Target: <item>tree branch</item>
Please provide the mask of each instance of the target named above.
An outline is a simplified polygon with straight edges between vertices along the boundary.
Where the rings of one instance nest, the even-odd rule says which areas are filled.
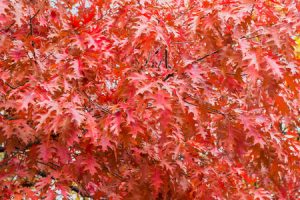
[[[10,29],[16,22],[15,21],[11,23],[7,28],[1,30],[6,32],[8,31],[10,30]]]
[[[197,62],[199,62],[207,58],[208,57],[220,52],[224,47],[224,46],[216,50],[201,57],[193,61],[191,64],[193,64]],[[258,31],[255,31],[250,34],[245,35],[239,38],[240,39],[250,39],[261,36],[264,34],[259,34],[252,36],[250,35],[257,32],[261,30],[256,30]],[[234,44],[232,43],[234,42],[230,43],[230,44]]]
[[[14,86],[9,83],[5,81],[4,82],[5,86],[6,85],[12,89],[16,89],[20,87],[25,85],[28,81],[23,82],[25,83],[19,84],[21,85]]]
[[[29,35],[33,35],[33,26],[32,21],[37,15],[40,11],[40,8],[33,16],[29,18],[29,23],[30,31],[27,36],[28,38]]]
[[[168,51],[169,50],[165,49],[165,68],[168,68]]]
[[[250,18],[252,18],[254,9],[255,8],[255,4],[253,4],[250,12]]]
[[[77,187],[72,185],[71,187],[70,185],[70,189],[83,197],[91,198],[92,196],[89,195],[84,192]]]
[[[82,90],[83,94],[86,96],[90,103],[94,105],[104,113],[107,114],[111,114],[111,110],[108,108],[100,105],[92,100],[84,90]]]
[[[56,170],[60,168],[60,166],[54,163],[50,162],[46,163],[39,160],[37,160],[37,163],[47,166],[54,170]]]
[[[201,60],[203,60],[210,56],[215,54],[221,51],[222,48],[219,49],[214,51],[199,58],[192,63],[203,61]]]
[[[164,82],[168,80],[170,78],[174,76],[174,73],[170,73],[172,74],[168,74],[163,80]]]

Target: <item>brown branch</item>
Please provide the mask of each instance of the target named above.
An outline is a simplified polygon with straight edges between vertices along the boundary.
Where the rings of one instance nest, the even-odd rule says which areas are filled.
[[[54,170],[58,170],[60,167],[60,166],[54,163],[50,162],[46,163],[39,160],[37,160],[37,163],[47,166]]]
[[[90,103],[94,105],[104,113],[107,114],[111,114],[111,110],[108,108],[100,105],[92,100],[84,90],[82,90],[83,94],[86,96]]]
[[[149,62],[150,60],[153,56],[158,54],[161,47],[159,47],[154,53],[154,55],[151,55],[151,53],[149,54],[145,64],[145,67]]]
[[[177,42],[172,42],[170,43],[177,44],[182,44],[191,43],[195,43],[197,41],[180,41],[182,42],[179,41]]]
[[[174,76],[174,73],[170,73],[172,74],[168,74],[163,80],[164,82],[168,80],[170,78]]]
[[[51,52],[51,53],[45,56],[45,58],[40,62],[43,62],[49,57],[55,53],[53,52]]]
[[[250,18],[252,18],[254,9],[255,8],[255,4],[253,4],[250,12]]]
[[[73,191],[77,193],[83,197],[91,198],[93,196],[88,195],[87,193],[82,191],[79,187],[72,185],[68,187]],[[36,183],[37,182],[32,182],[26,181],[22,183],[22,186],[25,187],[33,187]],[[38,172],[37,170],[37,175],[41,176],[42,177],[46,177],[50,174],[44,171],[40,170]]]
[[[239,39],[250,39],[262,36],[264,34],[259,34],[255,35],[250,37],[251,36],[244,36]]]
[[[2,30],[2,31],[6,32],[10,30],[10,29],[16,22],[15,21],[11,23],[7,28],[3,29]]]
[[[151,52],[150,54],[149,52],[148,57],[144,65],[147,66],[148,62],[149,63],[151,56]]]
[[[12,89],[16,89],[22,86],[23,86],[28,82],[30,82],[28,80],[23,83],[19,85],[15,86],[14,86],[9,83],[5,81],[4,80],[4,84],[11,88]]]
[[[165,61],[165,68],[168,68],[168,51],[169,50],[165,49],[165,59],[164,57]]]
[[[40,11],[40,9],[38,9],[38,11],[30,18],[31,20],[35,18]]]
[[[201,60],[203,60],[210,56],[215,54],[221,51],[222,48],[219,49],[214,51],[199,58],[192,63],[203,61]]]
[[[193,61],[191,64],[193,64],[197,62],[199,62],[207,58],[208,57],[220,52],[224,47],[224,46],[216,50],[201,57]],[[242,36],[238,39],[250,39],[261,36],[264,34],[259,34],[252,36],[250,35],[257,32],[261,30],[256,30],[258,31],[255,31],[249,35],[250,34]],[[234,44],[232,43],[234,42],[230,43],[230,44]]]
[[[32,22],[33,20],[37,15],[40,11],[40,8],[33,16],[29,18],[29,23],[30,31],[27,36],[28,38],[29,35],[33,35],[33,23]]]
[[[70,189],[83,197],[92,198],[90,197],[93,197],[88,194],[85,193],[87,192],[84,192],[80,189],[77,187],[72,185],[71,187],[70,185]]]
[[[35,141],[28,143],[25,147],[21,148],[18,146],[16,147],[14,152],[16,153],[20,152],[24,154],[26,153],[26,149],[27,150],[32,147],[32,146],[41,144],[40,140],[38,139],[35,140]],[[18,142],[21,144],[21,141]]]
[[[18,87],[15,87],[10,84],[6,82],[3,83],[12,89],[16,89]]]
[[[32,37],[33,33],[33,20],[37,15],[40,11],[40,8],[31,18],[30,16],[29,23],[30,31],[27,36],[27,38],[30,34]],[[33,49],[33,52],[32,52],[34,59],[34,61],[37,65],[37,61],[36,61],[37,59],[35,51],[34,52],[35,45],[34,41],[31,41],[31,45]]]
[[[187,101],[186,99],[183,99],[184,102],[191,105],[195,106],[199,106],[198,105]]]
[[[219,114],[225,117],[227,116],[228,115],[224,113],[218,110],[213,108],[207,103],[206,103],[203,105],[193,103],[188,101],[184,98],[183,101],[188,104],[195,106],[200,107],[208,111],[208,113],[215,114]],[[189,95],[191,98],[197,101],[199,100],[195,98],[190,95]],[[228,116],[231,118],[232,117],[229,113]]]
[[[33,35],[33,31],[32,18],[30,18],[29,27],[30,25],[30,31],[29,35]],[[33,45],[34,45],[34,44],[33,43]]]
[[[30,142],[30,143],[26,145],[24,150],[26,150],[35,145],[37,145],[41,144],[41,141],[38,139],[34,140],[36,141]]]
[[[154,54],[156,54],[154,55],[158,54],[161,47],[159,47],[155,52]]]
[[[37,172],[38,175],[42,177],[47,177],[47,173],[44,171],[41,170]]]
[[[162,58],[157,66],[157,68],[159,68],[162,62]]]
[[[91,198],[92,196],[83,191],[82,191],[79,187],[72,185],[68,187],[70,188],[70,189],[83,197]],[[24,187],[33,187],[35,186],[36,182],[25,180],[21,185]],[[37,171],[37,175],[38,175],[42,177],[46,177],[50,174],[46,174],[48,173],[44,171],[39,170],[41,171]]]

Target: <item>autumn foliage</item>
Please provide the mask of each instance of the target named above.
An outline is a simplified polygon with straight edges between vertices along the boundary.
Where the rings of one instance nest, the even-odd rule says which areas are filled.
[[[297,199],[300,195],[300,145],[298,133],[300,110],[300,87],[299,70],[300,60],[295,49],[299,48],[296,41],[300,31],[300,3],[296,0],[172,0],[159,1],[151,0],[51,0],[0,0],[0,149],[2,156],[0,160],[0,199],[55,199],[58,193],[67,199],[72,192],[95,199],[176,199],[180,200],[195,199]]]

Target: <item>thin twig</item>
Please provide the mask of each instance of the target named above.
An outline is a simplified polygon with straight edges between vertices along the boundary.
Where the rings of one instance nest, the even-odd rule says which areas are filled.
[[[84,94],[88,99],[90,103],[94,105],[103,112],[107,114],[111,114],[110,108],[109,110],[107,107],[104,107],[95,102],[89,97],[85,91],[82,91]]]
[[[218,49],[199,58],[192,62],[191,64],[193,64],[197,62],[199,62],[205,59],[210,56],[220,52],[224,47],[222,47]],[[264,34],[259,34],[252,36],[250,35],[252,34],[261,30],[262,29],[255,31],[250,34],[245,35],[240,37],[239,39],[250,39],[261,36]],[[233,44],[233,43],[234,42],[230,43]]]
[[[40,9],[38,9],[38,10],[31,18],[31,20],[35,18],[40,11]]]
[[[10,31],[10,29],[16,22],[15,21],[11,23],[7,28],[1,30],[7,32],[9,29]]]
[[[217,50],[216,50],[201,57],[192,62],[192,64],[196,62],[199,62],[205,59],[210,56],[215,54],[221,51],[222,48],[221,48]]]
[[[37,160],[37,163],[45,165],[49,167],[54,170],[60,169],[59,168],[60,166],[54,163],[48,162],[50,163],[45,163],[39,160]]]
[[[33,26],[32,21],[37,15],[40,11],[40,8],[33,16],[29,18],[29,23],[30,31],[27,36],[28,38],[29,35],[33,35]]]
[[[157,67],[158,68],[159,68],[162,62],[162,59],[161,59]]]
[[[15,87],[10,84],[6,82],[3,83],[12,89],[16,89],[18,87]]]
[[[250,18],[252,18],[254,9],[255,8],[255,4],[253,4],[250,12]]]
[[[20,87],[25,85],[28,81],[25,81],[25,82],[19,85],[15,86],[14,86],[7,82],[5,82],[3,83],[12,89],[16,89]]]

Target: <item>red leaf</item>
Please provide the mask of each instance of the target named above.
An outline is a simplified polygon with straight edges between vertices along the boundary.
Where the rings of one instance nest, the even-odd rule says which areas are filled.
[[[163,182],[161,178],[161,173],[159,169],[154,169],[151,180],[152,180],[152,184],[154,188],[155,194],[157,194],[159,190],[160,189]]]
[[[265,57],[265,59],[269,67],[268,67],[274,75],[278,78],[283,78],[283,73],[281,71],[283,67],[278,64],[277,63],[276,61],[269,57]]]
[[[91,174],[92,175],[96,174],[96,172],[100,169],[101,169],[99,164],[97,163],[96,159],[92,156],[87,156],[83,163],[84,167],[84,170]]]

